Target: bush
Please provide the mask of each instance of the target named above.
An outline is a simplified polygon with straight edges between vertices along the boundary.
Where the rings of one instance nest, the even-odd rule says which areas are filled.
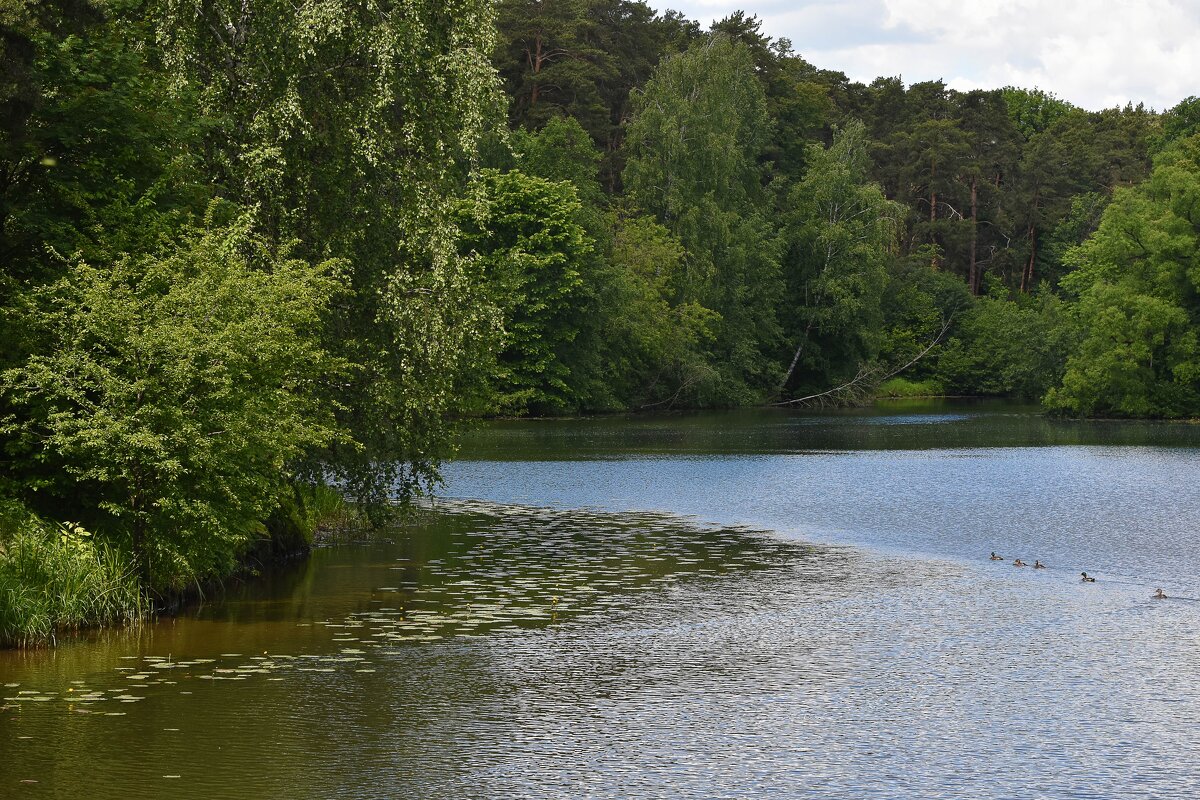
[[[255,548],[255,554],[261,557],[289,556],[309,550],[319,530],[338,530],[353,527],[357,520],[353,509],[336,489],[322,484],[314,485],[295,484],[284,491],[274,512],[266,522],[267,539]]]
[[[288,486],[291,464],[338,438],[329,384],[344,376],[341,362],[329,356],[318,341],[321,315],[340,285],[332,262],[314,266],[273,248],[247,230],[244,220],[222,227],[210,218],[206,229],[193,231],[159,256],[125,257],[100,267],[75,262],[61,280],[36,292],[28,305],[29,326],[43,338],[42,347],[20,366],[0,373],[0,399],[16,412],[0,422],[0,436],[9,436],[18,471],[34,477],[15,487],[19,498],[43,516],[69,514],[133,557],[144,585],[164,595],[232,572],[246,549],[264,534],[264,524]]]

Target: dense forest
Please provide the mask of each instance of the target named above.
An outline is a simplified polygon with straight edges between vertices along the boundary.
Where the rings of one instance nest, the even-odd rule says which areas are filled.
[[[266,554],[303,548],[319,519],[347,497],[373,519],[433,484],[463,419],[496,414],[545,414],[766,404],[856,403],[884,394],[991,395],[1041,400],[1051,412],[1090,416],[1182,417],[1200,415],[1200,99],[1160,113],[1138,106],[1087,112],[1036,88],[962,92],[887,76],[865,85],[810,63],[741,12],[711,27],[628,0],[482,0],[363,2],[23,0],[0,13],[0,460],[0,642],[45,641],[57,629],[129,619]]]

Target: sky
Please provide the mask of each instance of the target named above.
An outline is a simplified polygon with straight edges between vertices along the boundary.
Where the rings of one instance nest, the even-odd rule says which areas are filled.
[[[1200,0],[744,0],[740,3],[717,0],[650,0],[659,9],[673,8],[706,25],[740,8],[761,18],[766,35],[790,38],[795,51],[817,67],[842,71],[853,80],[868,82],[879,76],[901,76],[906,84],[941,78],[953,89],[995,88],[1009,85],[1046,90],[1089,111],[1141,102],[1160,111],[1172,107],[1187,96],[1200,95]]]

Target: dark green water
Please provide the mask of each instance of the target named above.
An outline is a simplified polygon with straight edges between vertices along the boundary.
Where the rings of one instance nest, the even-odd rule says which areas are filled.
[[[1200,428],[1186,425],[1057,422],[1002,404],[938,404],[823,415],[764,412],[493,424],[469,437],[432,516],[375,544],[332,547],[178,618],[45,652],[0,654],[0,797],[495,798],[1191,797],[1200,794],[1200,532]],[[1050,564],[1037,572],[985,559],[990,550]],[[1100,576],[1094,585],[1077,581],[1084,568]],[[1171,599],[1148,596],[1161,584]]]
[[[779,455],[819,451],[969,449],[1001,447],[1103,446],[1200,447],[1200,424],[1151,421],[1083,421],[1044,416],[1038,407],[991,400],[899,400],[882,402],[870,408],[816,412],[778,409],[750,409],[720,412],[595,417],[586,419],[500,420],[469,433],[460,454],[464,460],[545,461],[641,456],[720,455]]]

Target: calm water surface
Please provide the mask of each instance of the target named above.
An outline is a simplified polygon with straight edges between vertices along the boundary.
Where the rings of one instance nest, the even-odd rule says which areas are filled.
[[[330,548],[180,618],[43,653],[0,653],[0,797],[509,798],[645,797],[1096,798],[1200,796],[1200,487],[1200,427],[1181,425],[1054,422],[1009,406],[951,404],[820,415],[763,412],[600,420],[495,423],[469,437],[433,515],[374,544]],[[1038,571],[985,560],[990,550],[1050,564]],[[1094,585],[1077,581],[1082,568],[1100,577]],[[1172,599],[1149,599],[1159,585]]]

